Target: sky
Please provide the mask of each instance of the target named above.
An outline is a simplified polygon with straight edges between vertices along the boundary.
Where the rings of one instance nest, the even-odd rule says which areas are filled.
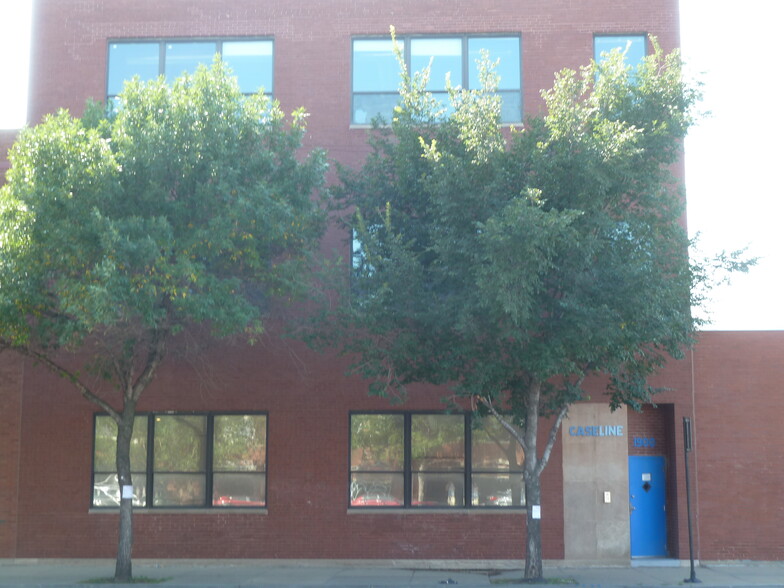
[[[746,0],[742,3],[728,0],[680,0],[683,56],[689,72],[704,84],[704,99],[700,109],[711,112],[692,129],[686,141],[686,184],[690,235],[699,237],[699,246],[704,254],[747,248],[748,254],[760,259],[748,274],[735,274],[729,284],[714,289],[706,311],[711,323],[706,330],[784,330],[784,302],[777,302],[784,289],[784,183],[777,177],[778,166],[782,165],[784,124],[780,103],[784,88],[778,63],[780,24],[784,15],[784,0]],[[27,94],[28,50],[31,0],[0,0],[0,48],[2,55],[15,57],[4,61],[3,88],[0,92],[0,128],[17,128],[24,124]]]

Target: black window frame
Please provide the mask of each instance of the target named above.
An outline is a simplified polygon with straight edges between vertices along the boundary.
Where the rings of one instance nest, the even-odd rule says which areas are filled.
[[[146,435],[146,457],[145,472],[132,471],[132,475],[141,473],[146,477],[144,486],[145,490],[144,503],[140,505],[134,504],[134,509],[153,510],[213,509],[220,510],[235,509],[239,510],[264,509],[268,508],[269,446],[269,414],[265,411],[163,411],[137,413],[134,417],[146,419],[147,428]],[[155,473],[163,475],[174,473],[169,471],[155,472],[155,422],[159,417],[192,416],[205,418],[204,442],[205,446],[204,483],[205,490],[203,503],[182,505],[173,504],[155,505]],[[259,473],[264,475],[263,504],[243,504],[228,502],[215,505],[214,494],[214,482],[215,474],[234,473],[216,470],[213,462],[215,441],[215,418],[224,416],[261,416],[265,417],[264,428],[264,453],[263,468]],[[95,413],[93,417],[90,498],[90,509],[112,510],[119,508],[119,504],[95,504],[96,468],[96,438],[98,417],[111,418],[107,413]],[[110,472],[99,470],[100,475],[110,473],[116,477],[116,471]]]
[[[125,38],[110,38],[107,43],[106,56],[106,76],[105,93],[107,104],[111,104],[119,94],[110,94],[111,52],[111,46],[115,44],[158,44],[158,77],[165,76],[166,66],[166,45],[180,43],[215,43],[216,47],[215,53],[222,55],[224,43],[245,42],[270,42],[272,50],[271,59],[272,64],[270,75],[271,83],[269,88],[264,87],[264,95],[274,97],[275,71],[275,42],[272,36],[254,36],[252,37],[202,37],[140,38],[133,37]],[[251,95],[256,92],[245,92],[244,95]],[[204,64],[209,66],[212,62]]]
[[[347,502],[350,511],[394,510],[417,511],[434,509],[449,512],[471,509],[520,512],[528,509],[523,495],[524,504],[475,504],[473,475],[519,475],[522,485],[523,471],[523,463],[514,468],[510,466],[509,470],[495,470],[473,466],[472,444],[474,431],[474,416],[472,412],[440,411],[397,411],[391,410],[349,411]],[[464,461],[462,474],[463,478],[463,489],[462,504],[449,505],[439,504],[415,504],[412,496],[413,492],[412,478],[419,473],[429,472],[415,472],[412,467],[412,423],[413,417],[423,415],[438,415],[463,416]],[[367,469],[352,469],[352,418],[356,416],[374,416],[377,415],[403,416],[403,465],[401,470]],[[355,474],[403,475],[403,504],[355,504],[356,497],[352,496],[353,490],[353,478]],[[487,419],[495,418],[488,415]]]
[[[474,39],[510,38],[518,40],[519,86],[513,90],[498,90],[499,94],[515,92],[519,97],[520,108],[515,119],[506,121],[502,120],[502,124],[514,125],[522,123],[524,114],[523,91],[524,84],[523,69],[523,44],[522,35],[518,32],[494,32],[490,33],[445,33],[433,34],[421,33],[400,35],[396,36],[397,41],[403,43],[403,59],[409,74],[413,74],[411,67],[411,40],[422,40],[459,39],[461,43],[461,75],[464,82],[461,87],[469,89],[470,72],[475,65],[470,61],[469,42]],[[379,113],[373,114],[365,121],[355,121],[355,97],[359,95],[386,95],[393,97],[400,95],[397,89],[399,84],[395,84],[395,92],[386,90],[376,92],[366,91],[355,91],[354,86],[354,42],[359,41],[380,41],[387,40],[391,42],[390,36],[376,35],[359,35],[351,38],[350,45],[351,66],[350,83],[351,108],[350,117],[350,125],[360,127],[369,126]],[[390,113],[380,113],[387,123]],[[441,91],[436,91],[432,94],[441,94]]]

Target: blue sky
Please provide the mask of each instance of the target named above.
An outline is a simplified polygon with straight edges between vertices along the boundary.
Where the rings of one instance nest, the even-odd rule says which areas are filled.
[[[702,109],[712,112],[695,127],[686,141],[686,181],[690,234],[700,233],[700,246],[705,253],[748,247],[750,253],[760,258],[759,264],[747,274],[734,277],[730,285],[714,290],[708,309],[714,330],[751,330],[784,329],[784,312],[777,302],[784,288],[784,183],[777,178],[783,151],[780,142],[784,134],[784,120],[780,105],[783,86],[777,57],[781,22],[784,15],[784,0],[745,0],[742,4],[721,0],[680,0],[683,54],[690,71],[705,83]],[[3,55],[15,57],[5,61],[4,88],[0,93],[0,128],[15,128],[24,123],[27,87],[28,51],[22,49],[27,42],[31,0],[1,0],[0,5],[0,47]]]

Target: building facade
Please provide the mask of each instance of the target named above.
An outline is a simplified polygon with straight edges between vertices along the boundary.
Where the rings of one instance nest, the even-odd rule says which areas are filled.
[[[139,404],[134,459],[135,557],[497,560],[523,558],[526,504],[519,485],[521,456],[498,431],[475,429],[468,414],[444,413],[443,390],[421,386],[402,407],[368,396],[366,382],[345,376],[342,360],[275,336],[274,329],[262,345],[251,348],[214,344],[199,362],[170,359]],[[644,51],[648,34],[657,37],[665,51],[678,46],[678,0],[583,1],[497,0],[306,1],[234,0],[219,3],[206,0],[39,0],[35,2],[29,124],[62,107],[79,115],[87,99],[113,100],[127,76],[175,76],[219,52],[236,71],[245,92],[263,86],[288,112],[303,105],[310,114],[306,147],[322,147],[341,164],[357,168],[366,156],[368,119],[389,108],[397,86],[396,72],[390,77],[389,27],[394,24],[406,61],[415,69],[434,56],[434,74],[452,71],[452,81],[472,86],[471,59],[482,47],[501,59],[503,119],[511,124],[543,110],[539,91],[552,85],[554,71],[585,65],[604,43]],[[669,389],[641,412],[609,411],[597,382],[594,400],[572,408],[541,481],[544,558],[627,563],[632,557],[689,557],[682,421],[687,416],[695,424],[692,463],[696,555],[703,560],[784,558],[784,514],[775,492],[783,481],[776,423],[784,419],[783,333],[703,333],[694,351],[659,374],[655,383]],[[117,491],[112,472],[111,431],[106,420],[63,381],[28,362],[4,353],[0,358],[0,558],[67,557],[113,557],[116,543]],[[334,232],[327,239],[339,247],[346,238]]]

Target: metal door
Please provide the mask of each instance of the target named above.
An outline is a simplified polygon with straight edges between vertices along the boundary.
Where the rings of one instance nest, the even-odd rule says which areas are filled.
[[[631,545],[631,557],[661,557],[667,555],[666,502],[665,458],[661,456],[629,456],[630,521]]]

